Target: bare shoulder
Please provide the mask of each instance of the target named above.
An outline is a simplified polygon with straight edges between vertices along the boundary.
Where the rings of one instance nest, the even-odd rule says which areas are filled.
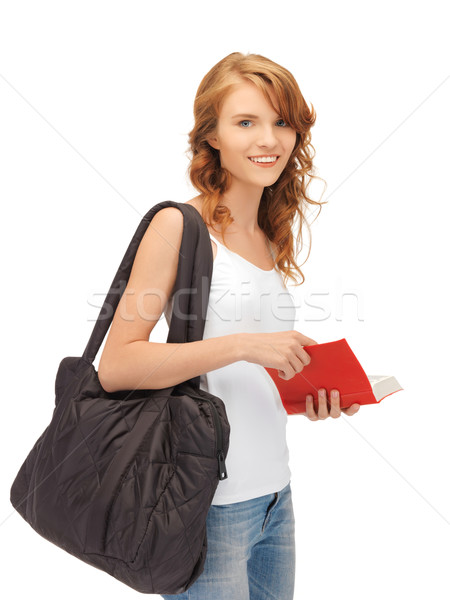
[[[159,210],[154,216],[150,224],[152,225],[169,226],[176,226],[180,223],[183,223],[183,213],[177,208],[172,206],[168,206]]]
[[[157,212],[152,219],[138,247],[129,282],[133,285],[138,285],[137,280],[148,285],[152,275],[159,279],[163,278],[167,280],[163,287],[167,288],[169,283],[173,282],[176,271],[183,233],[184,219],[183,213],[177,207],[165,207]]]

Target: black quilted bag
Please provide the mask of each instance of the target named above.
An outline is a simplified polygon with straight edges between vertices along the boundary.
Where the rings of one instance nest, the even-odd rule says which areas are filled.
[[[60,362],[55,381],[55,406],[50,424],[40,436],[19,471],[11,487],[11,504],[40,535],[85,562],[106,572],[141,593],[176,594],[186,591],[202,573],[207,552],[206,519],[219,479],[226,479],[225,459],[228,451],[230,428],[223,400],[199,388],[200,376],[168,388],[155,390],[130,390],[108,393],[101,386],[93,362],[101,346],[129,277],[139,244],[155,213],[169,205],[180,209],[185,220],[174,292],[173,312],[167,343],[181,343],[201,340],[203,336],[213,263],[211,244],[206,226],[197,210],[188,204],[166,201],[156,205],[144,216],[135,233],[113,281],[82,357],[66,357]]]

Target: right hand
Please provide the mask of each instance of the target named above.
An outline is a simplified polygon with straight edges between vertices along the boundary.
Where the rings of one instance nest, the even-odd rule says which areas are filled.
[[[244,334],[247,346],[245,359],[249,362],[258,364],[264,367],[278,369],[278,373],[281,378],[287,380],[291,379],[296,374],[302,371],[304,367],[310,363],[310,357],[306,350],[302,346],[315,345],[317,342],[295,330],[284,331],[269,333],[254,333]]]

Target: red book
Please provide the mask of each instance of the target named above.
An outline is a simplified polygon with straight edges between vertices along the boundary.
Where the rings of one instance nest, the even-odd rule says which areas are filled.
[[[318,407],[318,391],[321,387],[326,389],[329,402],[331,389],[337,389],[340,393],[340,408],[346,408],[355,403],[362,405],[379,403],[385,397],[403,389],[394,376],[367,376],[361,365],[345,339],[303,347],[311,358],[310,364],[304,367],[302,371],[289,380],[285,380],[279,377],[277,368],[265,368],[276,385],[284,406],[288,414],[301,414],[306,412],[306,395],[312,394],[314,398],[314,404],[316,411]]]

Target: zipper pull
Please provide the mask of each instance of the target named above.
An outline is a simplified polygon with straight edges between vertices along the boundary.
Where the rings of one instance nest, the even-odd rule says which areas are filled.
[[[227,474],[224,454],[222,450],[219,450],[217,454],[218,461],[219,467],[219,480],[222,480],[227,479],[228,475]]]

